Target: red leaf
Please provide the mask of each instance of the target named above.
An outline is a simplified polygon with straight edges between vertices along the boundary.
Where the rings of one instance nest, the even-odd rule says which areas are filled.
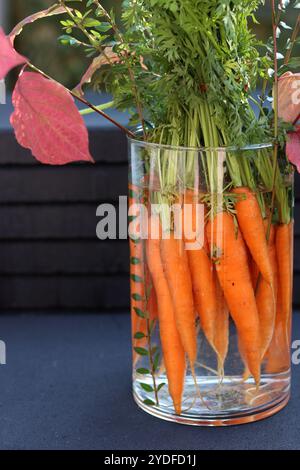
[[[12,98],[15,110],[11,117],[11,123],[14,128],[16,137],[20,145],[31,150],[34,157],[43,163],[54,165],[61,165],[77,161],[94,161],[89,152],[88,133],[83,120],[71,96],[62,85],[51,81],[34,72],[23,72],[18,79]]]
[[[285,121],[293,124],[300,112],[300,74],[298,73],[294,74],[290,72],[286,72],[279,80],[278,87],[278,108],[279,117]]]
[[[57,5],[56,6],[52,6],[48,9],[37,12],[27,17],[20,22],[14,27],[9,36],[13,44],[14,42],[15,37],[21,33],[24,26],[28,24],[32,23],[39,19],[55,15],[61,14],[65,14],[66,12],[65,8],[61,6]]]
[[[6,77],[7,73],[12,69],[17,66],[25,63],[28,61],[25,57],[21,56],[14,48],[9,38],[5,34],[2,28],[0,26],[0,80]]]
[[[297,132],[289,133],[286,147],[286,151],[288,158],[292,164],[293,163],[296,166],[299,173],[300,173],[300,130]]]

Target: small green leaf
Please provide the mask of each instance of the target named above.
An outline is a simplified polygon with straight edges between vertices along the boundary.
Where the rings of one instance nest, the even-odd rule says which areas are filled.
[[[145,338],[145,334],[141,332],[136,332],[134,336],[135,339],[141,339]]]
[[[133,293],[132,296],[132,298],[136,301],[141,301],[143,300],[143,296],[141,296],[141,295],[137,293]]]
[[[130,264],[137,265],[141,263],[141,262],[139,258],[135,257],[131,257],[130,262],[132,263]]]
[[[58,38],[58,39],[63,45],[78,46],[80,45],[80,43],[77,39],[72,37],[72,36],[67,35],[63,35]]]
[[[144,383],[142,383],[140,384],[144,391],[145,389],[145,391],[150,393],[154,392],[154,390],[152,386],[148,384]]]
[[[129,189],[129,197],[133,199],[137,199],[138,197],[137,193],[136,193],[131,189]]]
[[[134,307],[134,310],[138,317],[139,316],[141,318],[146,318],[146,314],[140,309],[138,307]]]
[[[144,348],[138,347],[134,347],[135,352],[140,355],[142,356],[146,356],[148,355],[148,351]]]
[[[161,383],[161,385],[160,383],[158,387],[157,388],[158,393],[166,384],[165,383]]]
[[[157,371],[160,361],[160,355],[159,353],[157,354],[156,355],[153,362],[153,367],[154,371]]]
[[[83,17],[82,13],[78,10],[75,10],[75,13],[78,18],[82,18]]]
[[[85,18],[83,22],[83,25],[88,28],[95,27],[99,26],[101,24],[98,20],[91,18]]]
[[[141,282],[142,284],[143,280],[140,276],[139,276],[135,274],[133,274],[132,273],[131,278],[134,282]]]
[[[146,375],[150,374],[150,371],[148,369],[144,368],[138,368],[136,371],[137,373],[142,375]]]
[[[104,32],[104,33],[109,31],[113,27],[109,24],[111,23],[106,22],[102,22],[101,24],[96,27],[96,29],[100,31],[100,32]]]
[[[135,244],[139,244],[141,241],[142,240],[138,237],[136,238],[132,236],[130,236],[130,238]]]
[[[148,399],[146,399],[142,402],[146,405],[151,406],[155,406],[155,404],[152,400]]]

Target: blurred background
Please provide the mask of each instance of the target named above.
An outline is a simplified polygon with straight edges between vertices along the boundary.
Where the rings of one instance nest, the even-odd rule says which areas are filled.
[[[58,44],[57,39],[62,33],[58,18],[54,17],[43,21],[39,21],[32,25],[27,26],[24,30],[21,37],[17,38],[17,48],[22,54],[30,56],[35,64],[59,81],[69,86],[76,84],[82,75],[87,60],[83,52],[76,48],[65,47]],[[56,2],[53,0],[0,0],[2,12],[0,14],[1,21],[9,30],[20,20],[36,11],[47,8]],[[259,24],[253,25],[256,35],[262,40],[266,40],[270,37],[271,31],[271,19],[269,1],[267,1],[265,6],[261,7],[257,16]],[[102,4],[109,10],[114,7],[118,18],[121,12],[122,0],[103,0]],[[284,33],[281,40],[282,45],[286,39]],[[78,1],[75,8],[81,9]],[[294,19],[290,17],[291,25]]]
[[[97,116],[91,116],[87,121],[89,129],[92,154],[96,161],[96,165],[72,165],[62,168],[48,167],[37,164],[28,151],[18,147],[9,124],[9,117],[12,109],[8,98],[8,104],[0,108],[0,311],[129,311],[128,250],[127,241],[97,241],[96,236],[96,207],[105,201],[117,204],[119,195],[127,195],[127,146],[125,137],[117,130]],[[70,87],[78,83],[88,61],[78,49],[59,45],[56,38],[62,34],[58,19],[54,17],[27,26],[17,43],[17,49],[23,54],[29,56],[35,64],[59,81]],[[53,0],[0,0],[0,23],[7,32],[20,20],[36,11],[46,8],[53,4]],[[271,21],[269,5],[260,9],[255,29],[259,39],[266,40],[271,34]],[[296,204],[296,249],[295,282],[300,288],[300,259],[297,255],[300,240],[300,205]],[[115,7],[119,13],[122,1],[103,0],[103,4],[108,8]],[[295,289],[295,306],[300,306],[300,289]],[[8,81],[8,90],[15,81],[12,73]]]

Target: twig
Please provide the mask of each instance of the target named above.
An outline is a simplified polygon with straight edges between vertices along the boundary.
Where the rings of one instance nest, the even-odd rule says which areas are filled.
[[[284,60],[284,64],[287,66],[290,60],[294,45],[295,45],[299,33],[300,27],[300,14],[299,14],[291,37],[291,41],[290,46],[287,52]]]
[[[26,64],[32,69],[44,77],[64,87],[67,92],[76,99],[109,121],[121,130],[126,133],[128,137],[133,138],[135,138],[135,135],[128,129],[108,115],[88,101],[84,98],[80,97],[75,93],[73,91],[62,85],[54,79],[45,73],[29,62]]]
[[[300,112],[293,123],[294,127],[300,119]]]
[[[132,83],[132,90],[135,97],[136,104],[139,117],[142,127],[144,137],[145,141],[147,136],[146,131],[145,120],[144,120],[142,107],[139,93],[135,78],[134,73],[129,63],[129,59],[130,57],[128,52],[126,48],[124,50],[129,77]],[[121,44],[125,45],[123,37],[117,26],[105,8],[102,6],[98,0],[94,0],[94,4],[103,12],[103,14],[109,22],[114,32],[118,38]]]
[[[276,11],[275,0],[271,0],[272,12],[272,22],[273,36],[274,58],[274,141],[273,164],[272,191],[272,196],[270,213],[268,226],[267,231],[267,241],[269,241],[271,229],[273,215],[275,206],[276,190],[275,190],[277,174],[278,167],[277,163],[278,157],[278,150],[279,146],[278,141],[278,123],[279,119],[278,112],[278,66],[277,51],[278,53],[277,44],[277,30],[280,14],[276,20]]]
[[[68,15],[72,20],[75,24],[78,29],[87,37],[90,42],[90,45],[99,52],[104,55],[105,58],[110,65],[112,65],[111,59],[110,58],[105,52],[105,47],[103,47],[100,43],[100,45],[96,47],[94,38],[89,33],[78,21],[78,19],[73,13],[71,9],[65,5],[64,0],[59,0],[59,1],[61,5],[65,10]]]

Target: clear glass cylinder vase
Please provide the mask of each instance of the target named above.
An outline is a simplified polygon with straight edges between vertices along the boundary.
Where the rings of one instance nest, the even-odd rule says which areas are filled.
[[[133,368],[133,392],[135,401],[143,410],[162,419],[190,425],[221,426],[245,423],[265,418],[277,412],[287,404],[290,394],[290,350],[292,309],[293,245],[293,170],[283,154],[279,158],[271,145],[255,145],[244,148],[217,148],[207,149],[172,147],[130,140],[129,213],[130,263]]]

